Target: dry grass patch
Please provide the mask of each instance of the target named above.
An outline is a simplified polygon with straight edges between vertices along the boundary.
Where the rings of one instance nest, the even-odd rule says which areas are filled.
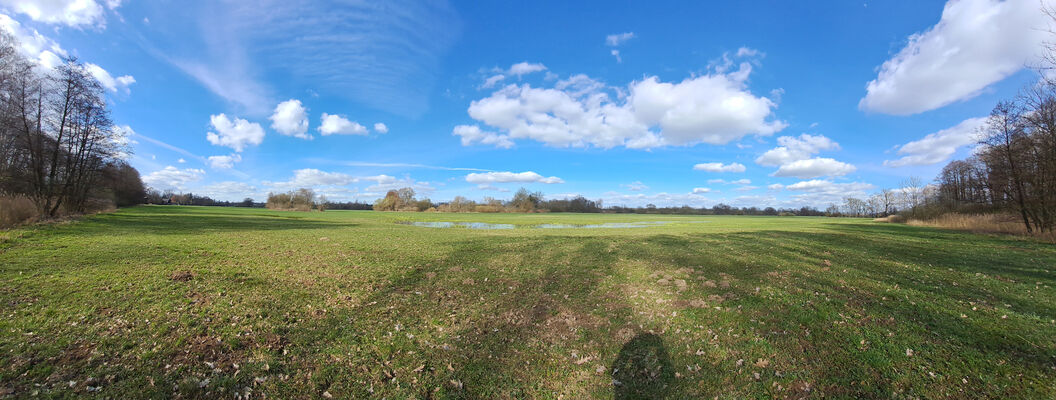
[[[926,220],[909,220],[907,224],[913,226],[924,226],[967,231],[975,233],[995,233],[999,234],[1028,235],[1040,238],[1044,240],[1056,242],[1056,233],[1037,233],[1029,234],[1020,218],[1010,214],[965,214],[949,213],[938,217]]]

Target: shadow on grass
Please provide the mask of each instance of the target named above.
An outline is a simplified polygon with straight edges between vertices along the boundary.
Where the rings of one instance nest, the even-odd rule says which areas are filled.
[[[655,334],[647,333],[642,333],[627,342],[621,349],[611,367],[613,379],[614,400],[661,399],[666,398],[670,393],[673,385],[674,371],[670,358],[661,338]]]
[[[263,214],[229,213],[212,212],[207,214],[186,215],[181,213],[170,214],[148,213],[121,213],[102,215],[92,218],[90,222],[78,228],[108,235],[126,233],[173,234],[196,234],[213,232],[295,230],[354,227],[359,224],[317,220],[298,215],[282,216]]]

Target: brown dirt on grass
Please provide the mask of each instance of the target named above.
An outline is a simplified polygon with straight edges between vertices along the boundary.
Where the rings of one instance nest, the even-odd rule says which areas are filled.
[[[169,275],[170,280],[180,282],[185,282],[189,281],[193,279],[194,275],[191,271],[187,270],[174,271],[170,276]]]

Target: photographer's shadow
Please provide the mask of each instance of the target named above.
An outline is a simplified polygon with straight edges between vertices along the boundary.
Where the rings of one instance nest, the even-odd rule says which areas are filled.
[[[613,381],[614,399],[620,400],[627,399],[662,399],[668,397],[674,384],[674,371],[668,354],[660,337],[650,333],[640,333],[625,344],[611,367]]]

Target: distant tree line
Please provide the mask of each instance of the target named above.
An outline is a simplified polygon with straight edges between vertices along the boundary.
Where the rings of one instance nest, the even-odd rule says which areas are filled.
[[[199,195],[192,193],[175,193],[171,191],[162,192],[152,188],[148,188],[146,192],[145,202],[149,204],[160,205],[184,205],[207,206],[238,207],[250,207],[263,208],[266,204],[257,202],[248,197],[241,201],[236,202],[215,200],[205,195]]]
[[[434,203],[428,199],[415,199],[415,192],[411,187],[388,191],[387,195],[374,203],[373,211],[401,211],[474,212],[489,213],[510,212],[521,213],[544,212],[613,213],[723,215],[823,216],[827,214],[812,207],[790,208],[786,209],[747,207],[740,208],[722,204],[711,207],[694,208],[687,205],[679,207],[660,207],[650,204],[643,207],[627,207],[619,206],[603,207],[602,200],[591,200],[581,196],[571,198],[546,200],[541,192],[531,192],[524,188],[519,189],[508,201],[487,197],[479,202],[458,196],[448,202]]]
[[[103,88],[83,64],[70,57],[53,69],[46,69],[36,62],[25,58],[19,51],[21,44],[9,33],[4,31],[0,33],[0,198],[6,209],[14,204],[32,204],[33,216],[46,219],[65,214],[139,203],[143,201],[144,189],[137,171],[122,160],[128,153],[127,140],[112,122]]]

